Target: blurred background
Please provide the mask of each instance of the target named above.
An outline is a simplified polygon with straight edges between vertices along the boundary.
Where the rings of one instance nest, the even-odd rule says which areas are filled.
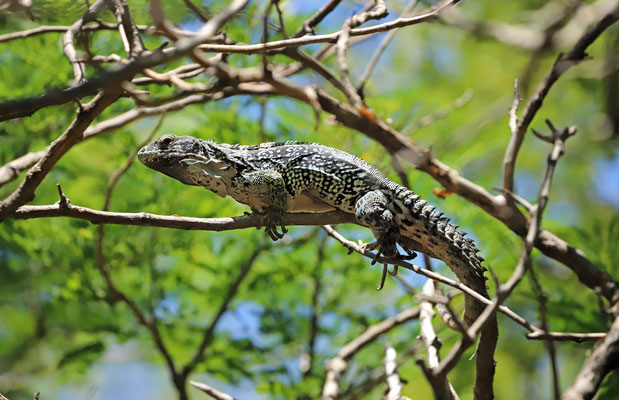
[[[106,226],[101,254],[97,255],[98,227],[80,219],[5,220],[0,226],[0,392],[12,400],[30,399],[37,390],[43,399],[167,399],[180,397],[170,377],[169,366],[153,338],[153,331],[140,322],[130,308],[110,291],[97,263],[104,263],[117,288],[154,324],[176,367],[189,362],[202,342],[206,349],[189,378],[212,385],[240,399],[317,398],[321,391],[327,361],[369,326],[419,303],[410,292],[419,291],[426,279],[404,270],[377,293],[381,267],[358,255],[352,255],[317,227],[292,227],[284,242],[272,244],[264,232],[251,229],[223,232],[189,231],[130,226]],[[446,19],[399,29],[364,88],[367,103],[376,114],[472,181],[488,189],[501,186],[501,167],[509,137],[508,112],[513,100],[514,79],[519,77],[521,96],[526,100],[560,53],[572,46],[580,25],[588,23],[578,10],[597,10],[609,1],[462,1]],[[619,74],[619,26],[610,27],[588,50],[591,59],[571,69],[554,85],[531,127],[546,133],[545,117],[559,127],[576,124],[579,133],[568,142],[565,155],[559,163],[542,226],[581,249],[599,268],[617,278],[619,261]],[[175,133],[230,143],[254,144],[265,141],[304,140],[339,148],[364,158],[396,182],[401,182],[385,149],[361,134],[331,122],[323,112],[318,130],[312,108],[288,98],[239,96],[166,114],[157,134]],[[33,204],[51,204],[58,201],[57,182],[73,204],[101,210],[109,180],[154,129],[160,118],[154,115],[78,145],[63,157],[37,190]],[[134,162],[117,183],[109,210],[203,217],[239,216],[248,208],[198,187],[189,187]],[[0,97],[1,101],[39,94],[50,88],[70,84],[74,74],[63,53],[61,32],[0,43]],[[511,275],[520,254],[521,240],[481,209],[454,195],[443,199],[432,192],[441,185],[409,164],[402,166],[413,190],[442,210],[474,238],[484,257],[503,282]],[[385,343],[392,343],[401,359],[400,376],[407,381],[403,394],[415,399],[431,398],[431,390],[414,359],[425,354],[417,321],[410,321],[374,341],[354,357],[340,386],[353,398],[381,398],[385,381],[370,384],[371,374],[382,367]],[[523,328],[499,314],[500,334],[495,385],[496,398],[551,398],[551,372],[543,341],[527,341]],[[552,331],[595,332],[607,330],[595,293],[581,285],[570,270],[533,250],[533,262],[548,297],[549,323]],[[0,123],[0,165],[46,146],[66,128],[76,113],[74,103],[43,109],[29,117]],[[0,35],[44,25],[71,25],[86,9],[85,1],[33,1],[34,22],[26,12],[0,13]],[[528,134],[518,159],[515,188],[518,195],[535,202],[550,146]],[[237,42],[260,43],[267,1],[254,1],[226,27],[229,38]],[[562,390],[571,383],[594,344],[561,342],[556,345]],[[385,34],[376,34],[351,46],[348,59],[353,82],[357,82]],[[539,323],[538,303],[528,276],[506,303],[530,322]],[[292,33],[326,1],[281,0],[285,28]],[[449,376],[461,399],[471,399],[474,371],[473,346]],[[95,54],[125,54],[116,31],[97,31],[82,42]],[[195,31],[203,24],[180,0],[164,0],[165,16],[180,28]],[[345,19],[365,7],[362,1],[343,1],[316,29],[318,34],[338,31]],[[137,24],[152,24],[147,0],[128,1]],[[372,241],[371,231],[348,224],[336,228],[350,240]],[[322,78],[306,70],[290,79],[303,85],[316,84],[334,92]],[[106,110],[95,123],[136,107],[125,97]],[[459,337],[435,319],[435,327],[447,351]],[[261,64],[260,56],[230,55],[227,62],[239,67]],[[610,375],[598,398],[610,399],[619,385],[616,372]],[[222,9],[226,2],[192,1],[210,15]],[[389,20],[397,18],[408,2],[388,0]],[[176,88],[152,84],[145,89],[160,97],[170,96]],[[142,35],[147,48],[154,49],[163,42],[159,36]],[[2,199],[19,185],[20,178],[0,187]],[[442,274],[454,276],[441,262],[432,260],[433,267]],[[190,399],[206,398],[196,389],[188,388]],[[106,10],[100,20],[114,22],[114,16]],[[202,74],[191,81],[208,83],[210,78]],[[420,1],[416,9],[429,7],[434,1]],[[302,47],[311,53],[322,47],[318,44]],[[283,38],[272,26],[269,39]],[[501,37],[499,27],[517,29]],[[333,56],[324,62],[337,72]],[[290,59],[277,55],[275,61],[290,64]],[[558,40],[541,40],[559,31]],[[460,312],[462,295],[453,302]],[[180,59],[166,69],[188,62]],[[88,66],[89,77],[98,69]]]

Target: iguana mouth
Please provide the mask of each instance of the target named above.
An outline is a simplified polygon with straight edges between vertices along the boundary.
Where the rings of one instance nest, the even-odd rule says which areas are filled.
[[[169,164],[171,165],[186,159],[195,159],[205,161],[208,159],[201,155],[193,153],[169,152],[157,150],[147,150],[143,147],[138,153],[138,159],[144,164],[148,166],[163,166]]]

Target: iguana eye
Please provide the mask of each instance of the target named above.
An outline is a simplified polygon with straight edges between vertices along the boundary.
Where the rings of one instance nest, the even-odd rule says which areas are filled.
[[[168,147],[176,137],[176,136],[171,134],[167,134],[163,136],[157,141],[158,147],[162,149]]]

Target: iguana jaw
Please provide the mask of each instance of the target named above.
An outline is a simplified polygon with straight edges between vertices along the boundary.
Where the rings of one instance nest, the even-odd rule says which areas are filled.
[[[173,151],[164,151],[157,149],[152,149],[145,145],[138,153],[138,159],[146,166],[180,181],[185,184],[203,186],[203,177],[194,176],[187,164],[184,160],[194,160],[207,161],[207,158],[201,155],[192,153],[185,153]]]

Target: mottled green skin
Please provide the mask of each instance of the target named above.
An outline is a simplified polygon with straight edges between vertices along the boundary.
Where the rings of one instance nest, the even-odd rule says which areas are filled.
[[[284,236],[276,230],[284,212],[323,212],[335,209],[355,214],[359,222],[370,227],[377,239],[380,251],[387,256],[398,256],[396,244],[442,260],[452,268],[461,281],[482,293],[486,293],[484,271],[472,240],[468,239],[438,211],[410,190],[386,178],[375,168],[364,161],[343,151],[317,144],[293,142],[279,143],[265,143],[251,146],[220,144],[186,136],[165,135],[157,141],[140,150],[138,157],[145,165],[190,185],[202,186],[224,197],[229,195],[239,202],[248,205],[254,211],[267,214],[266,229],[274,240]],[[473,314],[464,317],[470,321]]]

